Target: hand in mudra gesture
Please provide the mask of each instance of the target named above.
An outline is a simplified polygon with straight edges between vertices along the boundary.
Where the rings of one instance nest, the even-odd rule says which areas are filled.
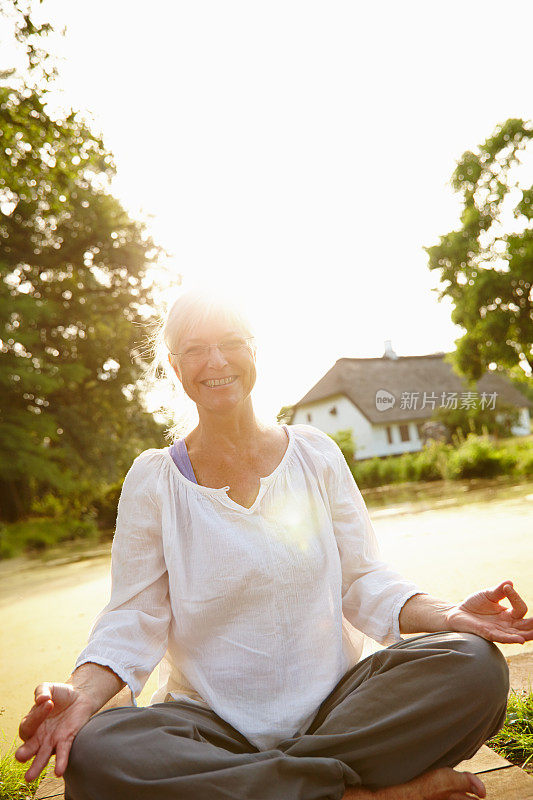
[[[512,581],[506,579],[493,588],[486,589],[470,595],[461,603],[450,608],[446,616],[451,630],[475,633],[488,640],[501,643],[518,643],[522,644],[533,639],[533,618],[524,618],[528,610],[527,605],[514,588]],[[511,604],[510,608],[500,604],[506,598]]]
[[[35,690],[35,703],[29,712],[23,719],[19,728],[19,736],[25,742],[16,751],[15,756],[18,761],[25,762],[34,757],[33,763],[25,775],[26,782],[34,781],[46,766],[52,754],[56,755],[55,773],[59,778],[65,771],[71,746],[75,736],[95,711],[89,698],[80,690],[68,684],[58,683],[42,683]]]

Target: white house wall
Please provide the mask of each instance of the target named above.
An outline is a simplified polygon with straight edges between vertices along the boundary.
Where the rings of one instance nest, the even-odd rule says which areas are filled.
[[[417,451],[421,449],[422,445],[415,422],[408,422],[409,440],[405,442],[401,441],[399,425],[394,423],[389,426],[391,430],[392,444],[389,444],[385,425],[372,425],[364,415],[344,395],[297,408],[292,421],[294,425],[300,423],[313,425],[328,434],[334,434],[341,430],[351,430],[356,448],[356,460],[379,456],[385,456]],[[333,409],[337,410],[335,414],[331,413]]]
[[[409,421],[405,423],[408,427],[409,439],[402,442],[400,428],[398,423],[392,423],[388,425],[375,425],[373,429],[374,431],[374,445],[373,452],[368,455],[361,455],[360,458],[366,458],[372,456],[378,456],[397,455],[408,452],[415,452],[422,449],[422,442],[419,436],[416,422]],[[387,427],[389,427],[391,432],[392,443],[389,443],[387,435]],[[425,420],[420,420],[421,423]]]
[[[356,449],[356,458],[368,456],[359,456],[357,451],[372,449],[373,436],[372,425],[362,413],[344,396],[337,397],[300,407],[296,411],[292,420],[293,424],[308,424],[318,428],[328,434],[334,434],[341,430],[352,430]],[[336,413],[331,412],[335,409]]]

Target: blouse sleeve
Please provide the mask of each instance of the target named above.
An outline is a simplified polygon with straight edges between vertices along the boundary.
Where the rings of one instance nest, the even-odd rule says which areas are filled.
[[[75,667],[90,661],[110,668],[131,688],[133,705],[149,676],[166,651],[171,613],[169,599],[168,576],[163,552],[161,522],[161,512],[152,495],[153,472],[150,468],[150,451],[146,451],[135,460],[125,478],[119,500],[115,534],[112,546],[111,574],[112,582],[110,601],[96,618],[87,645],[78,658]]]
[[[335,535],[340,555],[342,571],[342,602],[343,614],[353,626],[386,647],[402,640],[399,627],[399,617],[401,609],[407,600],[415,594],[425,593],[422,589],[393,570],[381,559],[378,542],[364,501],[342,453],[336,444],[331,440],[333,445],[330,480],[328,492]]]

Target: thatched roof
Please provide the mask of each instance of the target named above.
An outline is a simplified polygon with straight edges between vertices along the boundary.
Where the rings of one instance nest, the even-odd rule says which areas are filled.
[[[445,352],[427,355],[389,358],[341,358],[295,406],[293,410],[343,394],[373,423],[385,423],[408,420],[429,418],[434,413],[430,403],[421,409],[424,394],[437,396],[435,408],[439,408],[442,392],[457,392],[460,406],[461,393],[469,390],[467,385],[453,370],[452,366],[444,360]],[[477,383],[475,390],[479,393],[478,402],[482,393],[490,394],[497,392],[496,409],[501,401],[521,408],[533,405],[510,381],[500,374],[487,371]],[[376,394],[377,390],[385,390],[394,395],[396,402],[392,408],[381,410],[376,409]],[[419,392],[417,408],[400,408],[402,393]]]

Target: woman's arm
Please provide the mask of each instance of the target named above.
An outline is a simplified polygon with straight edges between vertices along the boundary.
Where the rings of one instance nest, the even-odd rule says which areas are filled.
[[[453,608],[453,604],[433,597],[424,593],[413,595],[407,600],[400,611],[399,622],[400,633],[413,634],[423,632],[430,633],[449,629],[446,612]]]
[[[428,595],[418,595],[411,598],[406,602],[400,614],[400,631],[407,633],[430,632],[446,630],[474,633],[490,641],[509,644],[513,643],[522,644],[533,639],[533,618],[524,618],[528,610],[526,603],[515,589],[511,580],[504,580],[494,587],[481,590],[470,595],[461,604],[454,604],[432,598]],[[510,602],[511,608],[501,605],[502,600]]]
[[[76,689],[85,694],[91,702],[94,708],[93,713],[96,713],[127,684],[110,668],[102,665],[90,662],[87,662],[76,668],[66,682]]]

